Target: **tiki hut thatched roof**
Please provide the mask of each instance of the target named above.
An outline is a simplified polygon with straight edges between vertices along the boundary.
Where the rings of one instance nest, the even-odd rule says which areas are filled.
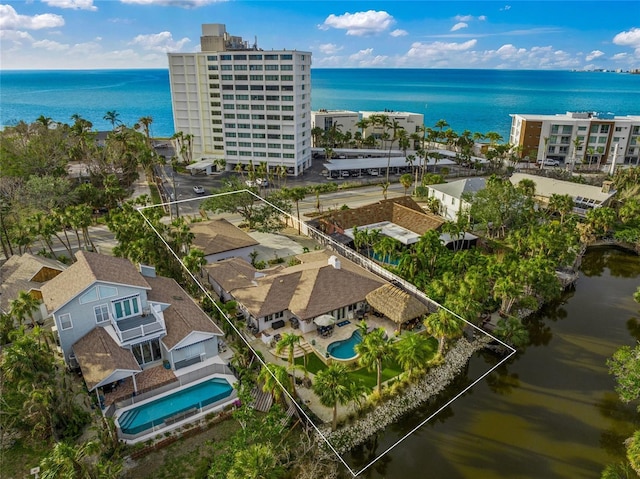
[[[367,294],[366,299],[369,305],[396,323],[401,324],[424,315],[429,312],[428,306],[417,299],[399,288],[391,284],[386,284]]]

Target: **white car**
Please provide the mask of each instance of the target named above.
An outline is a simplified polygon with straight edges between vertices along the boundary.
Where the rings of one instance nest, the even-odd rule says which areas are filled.
[[[268,187],[269,185],[268,179],[266,178],[258,178],[257,180],[256,178],[256,183],[260,186],[264,187]]]
[[[194,193],[200,195],[205,194],[205,190],[204,189],[202,186],[193,186],[193,189]]]
[[[560,165],[560,162],[557,160],[550,159],[546,159],[537,163],[543,163],[543,166],[552,166],[556,167]]]
[[[255,181],[251,180],[245,180],[245,182],[246,186],[250,187],[254,187],[258,185],[257,184]]]

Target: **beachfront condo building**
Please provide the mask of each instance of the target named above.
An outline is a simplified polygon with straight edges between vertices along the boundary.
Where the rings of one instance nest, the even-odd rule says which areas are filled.
[[[561,161],[567,164],[579,164],[583,163],[599,165],[614,164],[630,164],[637,165],[640,161],[640,116],[617,116],[592,112],[568,112],[564,114],[550,115],[513,114],[509,143],[521,148],[521,158],[529,157],[529,161],[549,159]]]
[[[372,116],[386,115],[392,124],[396,124],[398,128],[401,128],[405,130],[408,136],[418,131],[418,129],[424,125],[424,114],[405,112],[399,112],[391,110],[385,110],[383,111],[360,111],[360,114],[363,120],[369,119]],[[378,139],[382,138],[385,132],[389,135],[393,135],[390,130],[375,124],[371,124],[364,129],[363,134],[365,138],[372,135]]]
[[[342,134],[349,134],[353,138],[356,132],[362,132],[358,125],[360,120],[360,115],[357,111],[341,110],[333,110],[321,109],[316,111],[311,111],[311,117],[312,131],[317,128],[322,129],[325,133],[334,128]]]
[[[223,159],[227,170],[235,170],[238,164],[245,168],[250,164],[257,165],[266,163],[270,170],[286,168],[287,174],[297,176],[311,166],[311,53],[297,50],[264,50],[257,47],[257,41],[251,45],[240,37],[228,35],[224,24],[203,24],[200,45],[201,51],[196,53],[168,53],[174,127],[177,134],[189,135],[192,150],[190,158],[194,160],[208,160],[219,165]]]

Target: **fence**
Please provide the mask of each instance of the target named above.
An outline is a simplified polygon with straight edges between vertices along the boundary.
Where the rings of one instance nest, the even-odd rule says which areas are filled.
[[[154,397],[171,390],[179,388],[211,375],[216,374],[233,375],[233,372],[225,365],[215,363],[177,377],[178,380],[143,393],[138,394],[122,401],[118,401],[114,407],[110,406],[104,413],[105,416],[112,417],[115,413],[116,409],[120,409]]]
[[[305,229],[307,235],[328,248],[346,258],[365,269],[378,275],[393,284],[400,287],[418,299],[426,303],[432,313],[436,311],[441,307],[438,303],[430,299],[421,291],[412,284],[392,273],[365,256],[338,242],[316,228],[305,223],[300,226]],[[294,221],[299,221],[294,218]]]

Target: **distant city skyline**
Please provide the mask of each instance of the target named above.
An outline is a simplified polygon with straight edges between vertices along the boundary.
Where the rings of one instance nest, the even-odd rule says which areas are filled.
[[[426,68],[627,70],[640,68],[640,1],[579,2],[575,1],[390,1],[386,2],[169,0],[29,0],[0,3],[0,68],[7,70],[158,68],[168,68],[166,52],[197,52],[202,23],[225,23],[228,32],[264,49],[295,49],[313,52],[313,68]]]

